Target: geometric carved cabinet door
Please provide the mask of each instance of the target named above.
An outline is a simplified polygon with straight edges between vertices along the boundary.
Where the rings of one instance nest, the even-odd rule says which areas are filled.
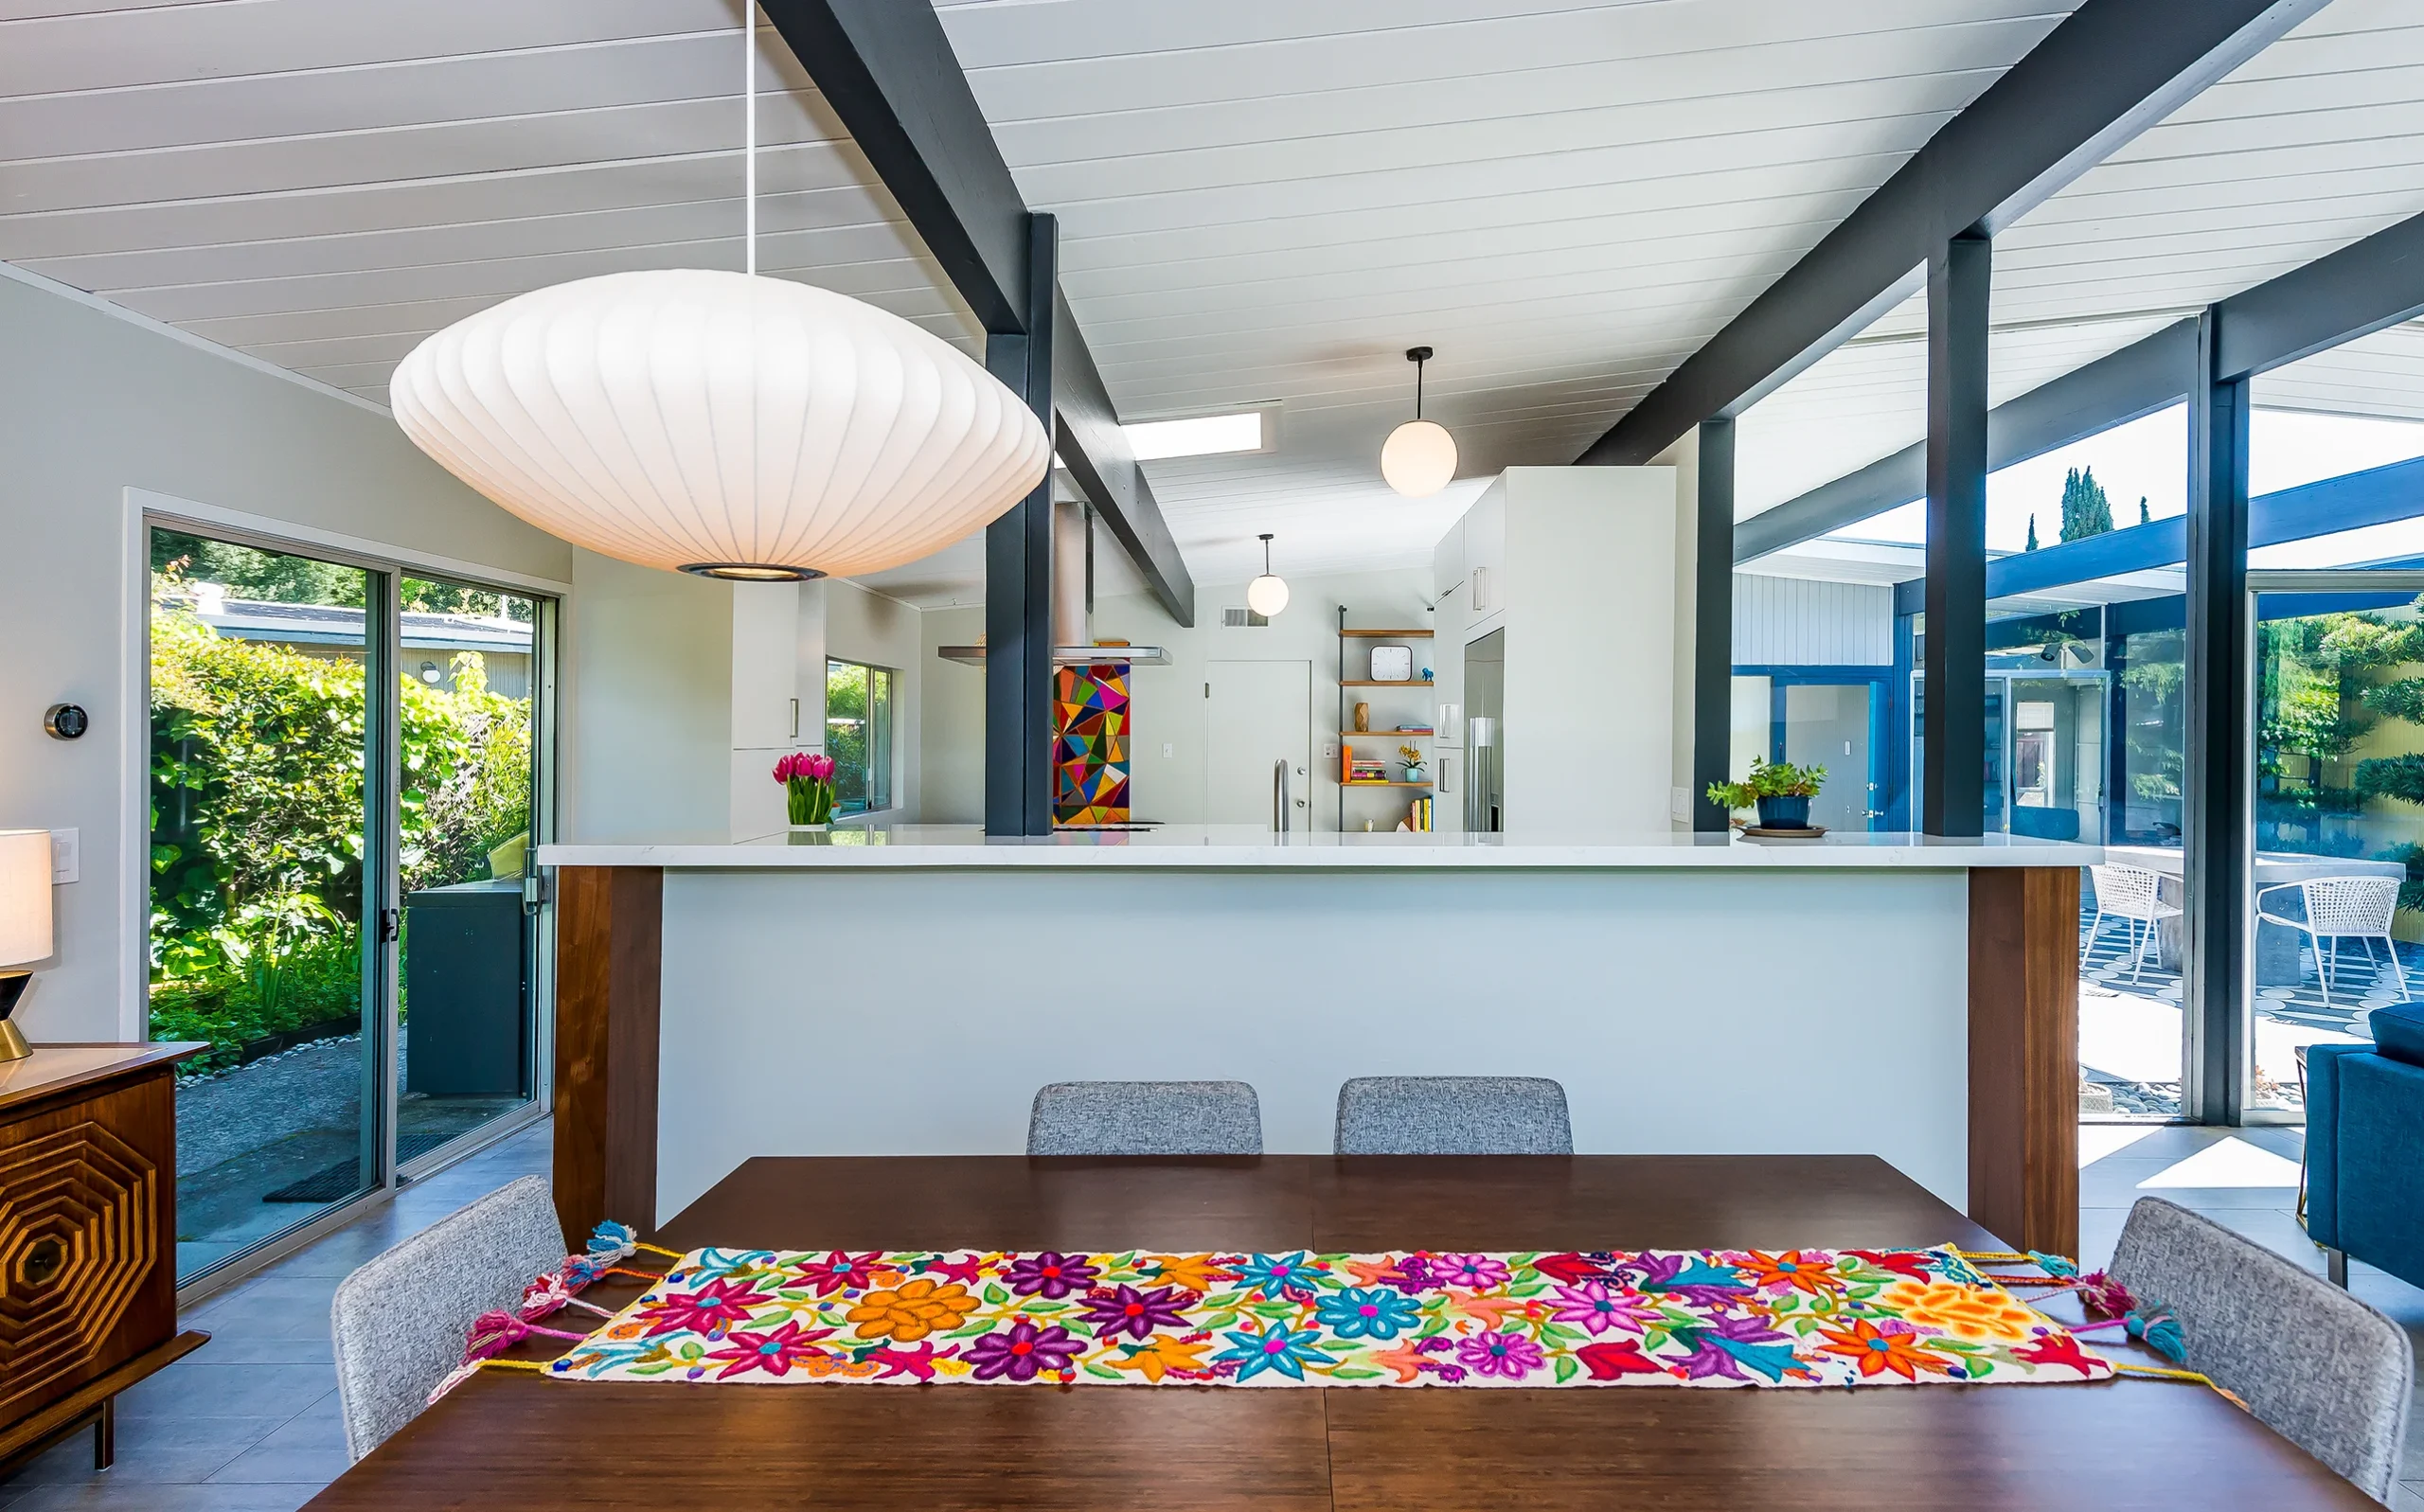
[[[103,1126],[88,1120],[0,1149],[0,1420],[11,1416],[14,1399],[94,1362],[161,1255],[164,1236],[155,1231],[157,1168],[152,1162]]]

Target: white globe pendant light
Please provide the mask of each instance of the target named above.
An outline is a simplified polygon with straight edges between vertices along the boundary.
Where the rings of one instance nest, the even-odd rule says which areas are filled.
[[[950,344],[899,317],[825,289],[755,274],[754,53],[749,84],[747,273],[692,269],[614,274],[543,289],[509,299],[428,337],[404,359],[391,382],[391,406],[404,434],[448,471],[512,513],[576,544],[633,563],[744,580],[790,580],[877,571],[918,559],[971,535],[1034,490],[1049,465],[1051,440],[1030,407]]]
[[[1275,616],[1285,609],[1290,597],[1290,590],[1283,579],[1272,573],[1270,566],[1270,543],[1274,536],[1265,532],[1257,538],[1263,543],[1265,555],[1265,571],[1248,585],[1246,596],[1249,609],[1268,619]]]
[[[1417,418],[1395,428],[1384,444],[1381,457],[1381,475],[1393,489],[1404,497],[1420,498],[1435,494],[1454,478],[1458,454],[1453,436],[1438,423],[1421,418],[1422,365],[1434,355],[1431,347],[1410,347],[1405,356],[1417,366]]]

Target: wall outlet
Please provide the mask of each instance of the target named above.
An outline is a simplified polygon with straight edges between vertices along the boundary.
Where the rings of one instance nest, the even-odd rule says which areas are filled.
[[[80,878],[80,830],[74,828],[49,830],[50,837],[53,884],[76,883]]]
[[[1322,750],[1322,757],[1326,762],[1337,759],[1338,756],[1338,747],[1334,744],[1325,744]]]

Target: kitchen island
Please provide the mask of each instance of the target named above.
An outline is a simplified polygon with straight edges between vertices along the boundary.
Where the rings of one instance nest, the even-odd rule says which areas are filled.
[[[1775,842],[1698,835],[1274,835],[1264,829],[1178,827],[989,840],[972,827],[900,826],[727,841],[545,845],[537,860],[558,874],[557,1188],[568,1229],[609,1216],[652,1226],[755,1155],[1016,1153],[1036,1088],[1064,1078],[1238,1078],[1258,1089],[1268,1151],[1327,1153],[1339,1082],[1359,1075],[1535,1075],[1564,1083],[1581,1153],[1876,1153],[2011,1241],[2069,1254],[2076,1246],[2077,868],[2101,858],[2094,846],[1993,836],[1969,842],[1867,833]]]

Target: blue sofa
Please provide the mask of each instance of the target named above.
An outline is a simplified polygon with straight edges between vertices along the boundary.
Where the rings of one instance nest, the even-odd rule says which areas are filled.
[[[2424,1005],[2376,1009],[2372,1020],[2377,1044],[2311,1044],[2307,1050],[2307,1224],[2310,1238],[2326,1249],[2332,1280],[2345,1285],[2345,1260],[2350,1255],[2424,1288]]]

